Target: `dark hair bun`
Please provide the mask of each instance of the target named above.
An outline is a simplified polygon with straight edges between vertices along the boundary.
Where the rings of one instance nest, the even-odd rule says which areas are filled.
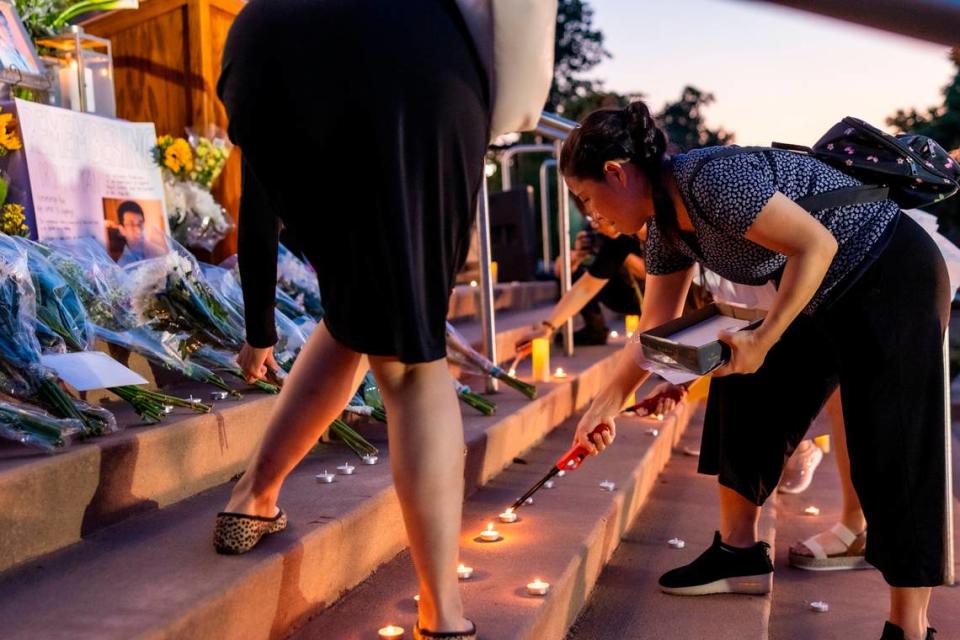
[[[667,148],[667,140],[665,134],[658,127],[646,104],[641,101],[634,101],[623,110],[627,120],[627,129],[631,138],[636,156],[634,160],[641,164],[655,163],[660,164]]]

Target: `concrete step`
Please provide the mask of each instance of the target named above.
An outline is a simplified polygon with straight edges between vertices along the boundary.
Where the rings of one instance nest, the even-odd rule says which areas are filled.
[[[95,531],[137,513],[163,507],[223,483],[242,470],[261,437],[276,398],[253,390],[241,400],[210,401],[210,388],[186,382],[166,391],[185,397],[192,395],[214,405],[214,412],[204,415],[178,408],[160,425],[144,426],[126,403],[114,402],[109,405],[126,431],[78,445],[63,453],[51,456],[0,440],[0,529],[0,571],[72,544]],[[512,358],[514,343],[545,310],[498,313],[500,353]],[[477,348],[481,348],[479,324],[473,320],[458,324]],[[485,386],[481,377],[467,380],[480,393]],[[365,434],[375,438],[381,425],[360,429]],[[506,388],[495,401],[515,394]],[[475,421],[473,409],[465,408],[464,413]]]
[[[380,464],[357,467],[357,473],[329,485],[317,485],[313,475],[325,469],[332,470],[350,456],[341,449],[325,450],[301,463],[285,485],[281,503],[292,521],[289,530],[264,542],[254,553],[238,557],[221,557],[212,552],[211,536],[214,514],[221,509],[231,489],[229,484],[93,533],[77,544],[0,574],[0,620],[4,620],[3,638],[200,638],[280,638],[295,624],[337,598],[407,546],[397,500],[389,474],[389,449],[384,445]],[[484,484],[590,400],[611,373],[619,345],[579,349],[576,358],[558,360],[572,375],[562,382],[541,384],[539,397],[533,402],[508,389],[497,396],[498,416],[465,415],[468,490]],[[51,505],[37,506],[37,519],[47,518]]]
[[[539,492],[533,505],[522,508],[519,523],[496,524],[504,539],[494,544],[478,542],[475,537],[499,512],[541,476],[569,445],[578,418],[574,417],[548,436],[544,442],[470,498],[465,505],[461,560],[476,571],[474,577],[462,583],[468,617],[477,623],[481,638],[540,640],[562,639],[588,597],[596,580],[647,497],[688,420],[689,406],[685,404],[662,422],[626,417],[618,421],[617,446],[557,481],[555,488]],[[384,566],[342,600],[307,623],[294,637],[300,640],[375,638],[377,629],[387,623],[403,626],[410,637],[417,614],[413,599],[417,589],[409,553],[405,552]],[[527,595],[525,585],[537,577],[553,585],[546,598]],[[614,492],[603,491],[598,484],[605,479],[617,484]],[[659,436],[647,434],[649,427],[659,429]]]
[[[494,285],[494,302],[495,310],[522,310],[554,303],[559,297],[559,284],[555,281],[533,281],[531,282],[518,282],[498,283]],[[451,296],[448,311],[448,319],[452,321],[478,317],[480,305],[480,288],[469,285],[456,285]]]
[[[699,449],[702,420],[698,414],[682,439],[634,524],[625,533],[621,545],[602,573],[587,607],[569,633],[568,640],[684,640],[696,638],[715,640],[765,640],[771,598],[767,596],[717,595],[697,598],[666,595],[659,590],[658,579],[664,572],[692,561],[708,547],[718,526],[719,511],[716,479],[696,474],[697,458],[683,453]],[[761,538],[773,544],[778,534],[774,527],[773,509],[765,507],[761,521]],[[672,549],[666,542],[678,537],[687,543],[682,550]]]

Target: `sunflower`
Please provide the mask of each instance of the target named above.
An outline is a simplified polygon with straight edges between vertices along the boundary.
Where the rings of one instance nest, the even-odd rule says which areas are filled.
[[[16,121],[12,113],[0,113],[0,155],[4,155],[8,152],[18,150],[22,148],[22,143],[17,134],[16,125]]]
[[[177,176],[191,171],[193,167],[193,155],[192,150],[188,142],[182,138],[178,138],[168,146],[164,152],[164,166]]]

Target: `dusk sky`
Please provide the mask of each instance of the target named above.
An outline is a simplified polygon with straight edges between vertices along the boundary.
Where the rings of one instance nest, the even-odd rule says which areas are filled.
[[[762,2],[736,0],[588,0],[595,11],[594,24],[603,31],[611,58],[593,70],[588,76],[603,79],[610,90],[642,92],[656,111],[668,100],[676,99],[687,83],[714,94],[717,100],[707,111],[708,124],[734,130],[738,144],[767,144],[772,140],[810,144],[844,115],[854,115],[882,127],[897,108],[941,104],[940,90],[955,73],[947,48]]]

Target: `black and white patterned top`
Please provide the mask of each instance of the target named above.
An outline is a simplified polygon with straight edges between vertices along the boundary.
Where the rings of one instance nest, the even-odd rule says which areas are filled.
[[[703,266],[734,282],[749,285],[762,285],[778,274],[786,262],[786,257],[743,238],[767,202],[778,192],[793,200],[843,187],[861,185],[859,181],[814,158],[788,151],[772,150],[742,153],[710,161],[694,176],[694,169],[702,158],[717,152],[724,147],[709,147],[674,156],[671,166],[694,228],[702,258],[684,242],[675,247],[656,227],[656,223],[651,218],[646,249],[646,267],[649,274],[662,275],[686,269],[696,261],[702,262]],[[860,265],[899,211],[898,205],[889,199],[878,202],[822,210],[813,214],[836,238],[839,248],[823,282],[804,311],[812,314],[838,283]]]

